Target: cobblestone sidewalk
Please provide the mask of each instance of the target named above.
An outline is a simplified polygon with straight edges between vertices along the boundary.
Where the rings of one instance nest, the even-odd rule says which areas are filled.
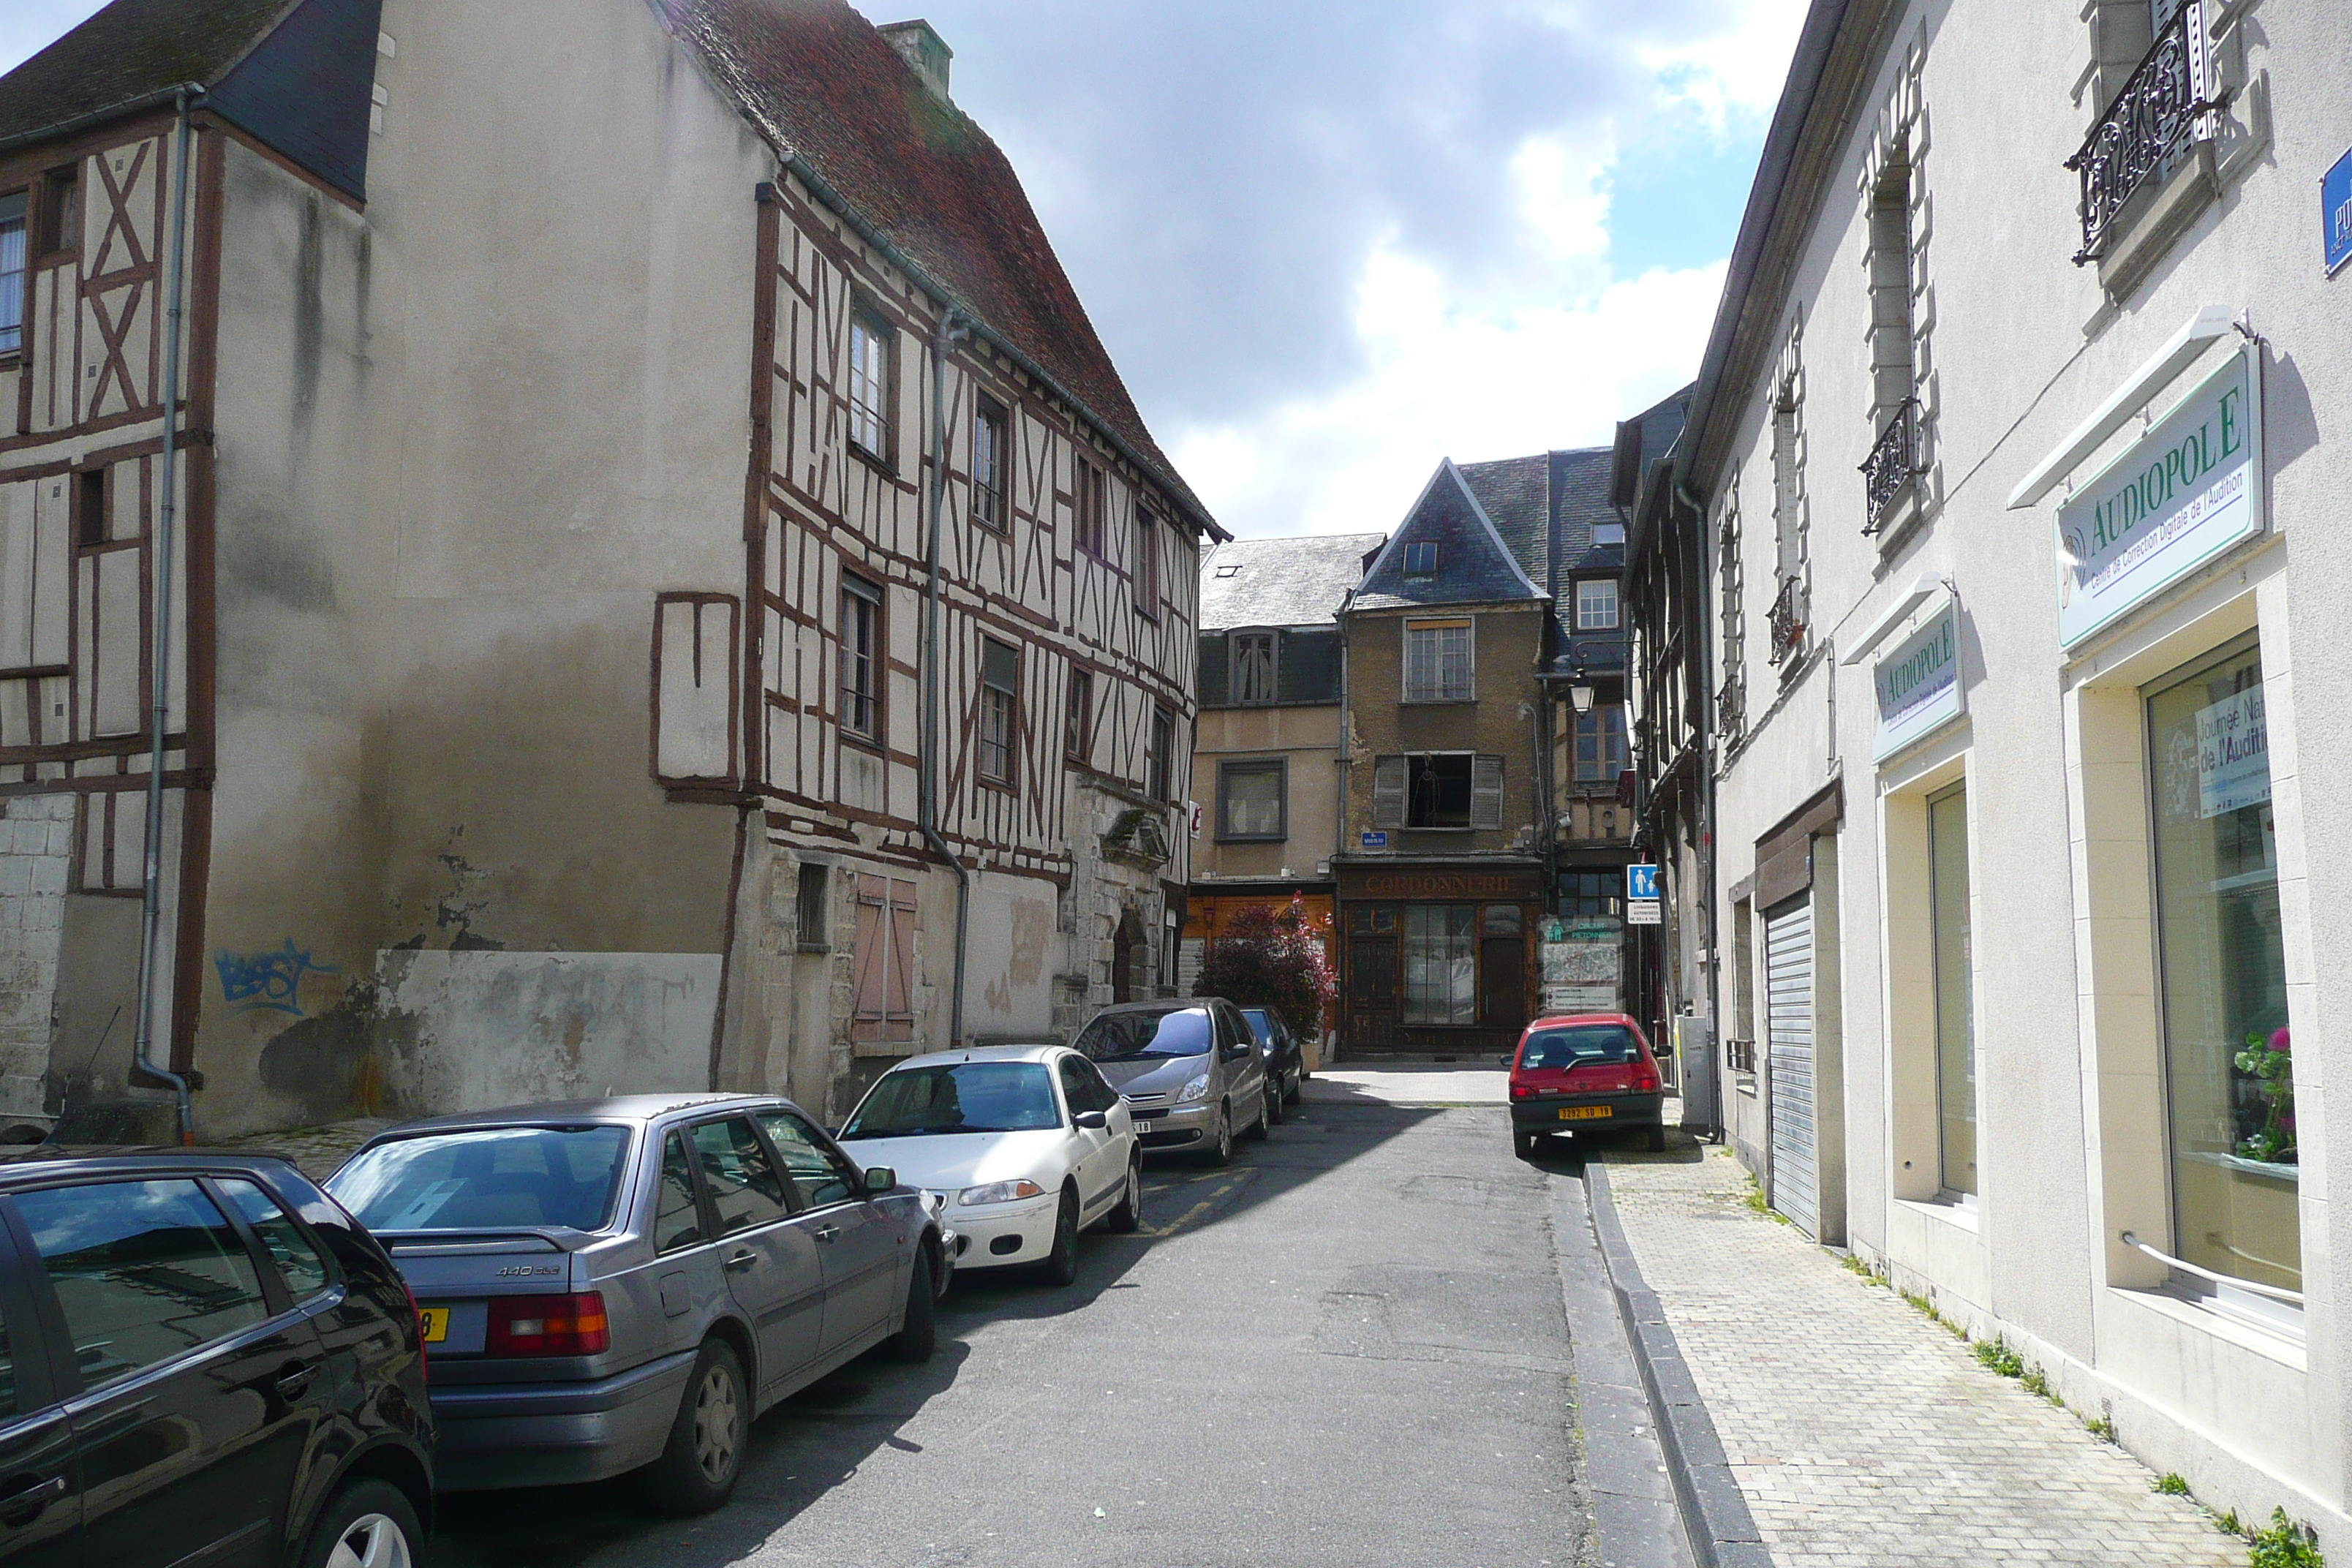
[[[323,1181],[371,1136],[394,1123],[391,1120],[362,1118],[315,1127],[264,1133],[221,1141],[216,1147],[287,1157],[314,1181]]]
[[[2076,1417],[1979,1365],[1968,1348],[1888,1290],[1858,1279],[1828,1253],[1746,1206],[1747,1175],[1727,1149],[1707,1149],[1700,1160],[1687,1143],[1664,1157],[1609,1153],[1609,1178],[1618,1214],[1646,1283],[1657,1294],[1767,1545],[1780,1568],[1982,1568],[1990,1564],[2243,1565],[2247,1553],[2187,1500],[2152,1493],[2150,1472],[2121,1449],[2094,1438]]]

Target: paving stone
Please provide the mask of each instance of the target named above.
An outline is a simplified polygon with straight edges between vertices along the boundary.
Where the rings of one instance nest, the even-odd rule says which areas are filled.
[[[213,1146],[257,1153],[274,1154],[289,1160],[315,1181],[323,1181],[367,1139],[394,1122],[386,1119],[360,1118],[320,1126],[257,1134],[219,1141]]]
[[[1677,1159],[1610,1156],[1609,1178],[1617,1215],[1779,1568],[1843,1568],[1854,1564],[1956,1568],[2021,1564],[2239,1568],[2247,1552],[2189,1500],[2150,1492],[2151,1473],[2120,1448],[2094,1439],[2076,1417],[1978,1365],[1968,1347],[1905,1304],[1893,1291],[1864,1282],[1793,1230],[1748,1210],[1746,1174],[1727,1150],[1709,1149],[1694,1163],[1685,1144]]]

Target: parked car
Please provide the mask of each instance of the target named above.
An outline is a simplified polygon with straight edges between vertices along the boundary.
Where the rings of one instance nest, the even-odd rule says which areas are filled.
[[[1244,1007],[1240,1009],[1259,1046],[1268,1073],[1278,1091],[1275,1098],[1273,1122],[1280,1125],[1282,1106],[1298,1104],[1306,1073],[1302,1043],[1280,1015],[1265,1007]]]
[[[1072,1046],[1091,1059],[1124,1100],[1136,1123],[1138,1142],[1144,1151],[1197,1150],[1214,1165],[1231,1162],[1237,1125],[1255,1139],[1265,1139],[1278,1112],[1266,1068],[1249,1026],[1234,1004],[1215,997],[1116,1005],[1100,1012],[1080,1030]]]
[[[917,1058],[896,1066],[872,1085],[843,1128],[841,1141],[860,1156],[887,1163],[907,1182],[920,1188],[954,1226],[963,1269],[1034,1265],[1055,1286],[1075,1280],[1078,1232],[1101,1218],[1113,1232],[1134,1232],[1142,1215],[1140,1158],[1129,1110],[1094,1066],[1081,1054],[1059,1046],[983,1047]]]
[[[17,1564],[163,1568],[166,1563],[404,1565],[418,1562],[433,1510],[433,1439],[417,1312],[386,1251],[291,1165],[274,1158],[173,1152],[68,1158],[43,1150],[0,1166],[0,1561]]]
[[[1630,1129],[1645,1131],[1651,1152],[1664,1150],[1663,1079],[1650,1046],[1635,1021],[1623,1014],[1590,1014],[1540,1018],[1527,1026],[1510,1066],[1509,1092],[1515,1146],[1521,1158],[1532,1157],[1550,1135]]]
[[[886,1167],[860,1168],[793,1105],[778,1098],[735,1095],[638,1096],[507,1109],[414,1122],[377,1134],[330,1179],[327,1187],[383,1241],[421,1303],[444,1489],[467,1489],[591,1481],[640,1470],[653,1502],[673,1512],[702,1512],[721,1505],[736,1485],[749,1424],[768,1406],[877,1344],[915,1362],[932,1353],[934,1299],[953,1268],[951,1247],[928,1205]]]

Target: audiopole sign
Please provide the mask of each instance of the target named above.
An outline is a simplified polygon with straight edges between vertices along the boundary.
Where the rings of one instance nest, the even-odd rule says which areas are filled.
[[[2061,507],[2057,518],[2061,644],[2070,649],[2263,528],[2261,409],[2254,345],[2249,342]]]
[[[1910,637],[1874,667],[1876,712],[1874,760],[1883,760],[1958,718],[1965,710],[1964,686],[1960,679],[1958,603],[1948,591],[1940,598],[1940,607]]]

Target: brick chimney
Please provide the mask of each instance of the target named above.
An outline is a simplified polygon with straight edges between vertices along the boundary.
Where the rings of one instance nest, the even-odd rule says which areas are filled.
[[[952,51],[926,20],[918,19],[884,25],[877,29],[907,62],[928,89],[942,102],[950,102],[950,78]]]

